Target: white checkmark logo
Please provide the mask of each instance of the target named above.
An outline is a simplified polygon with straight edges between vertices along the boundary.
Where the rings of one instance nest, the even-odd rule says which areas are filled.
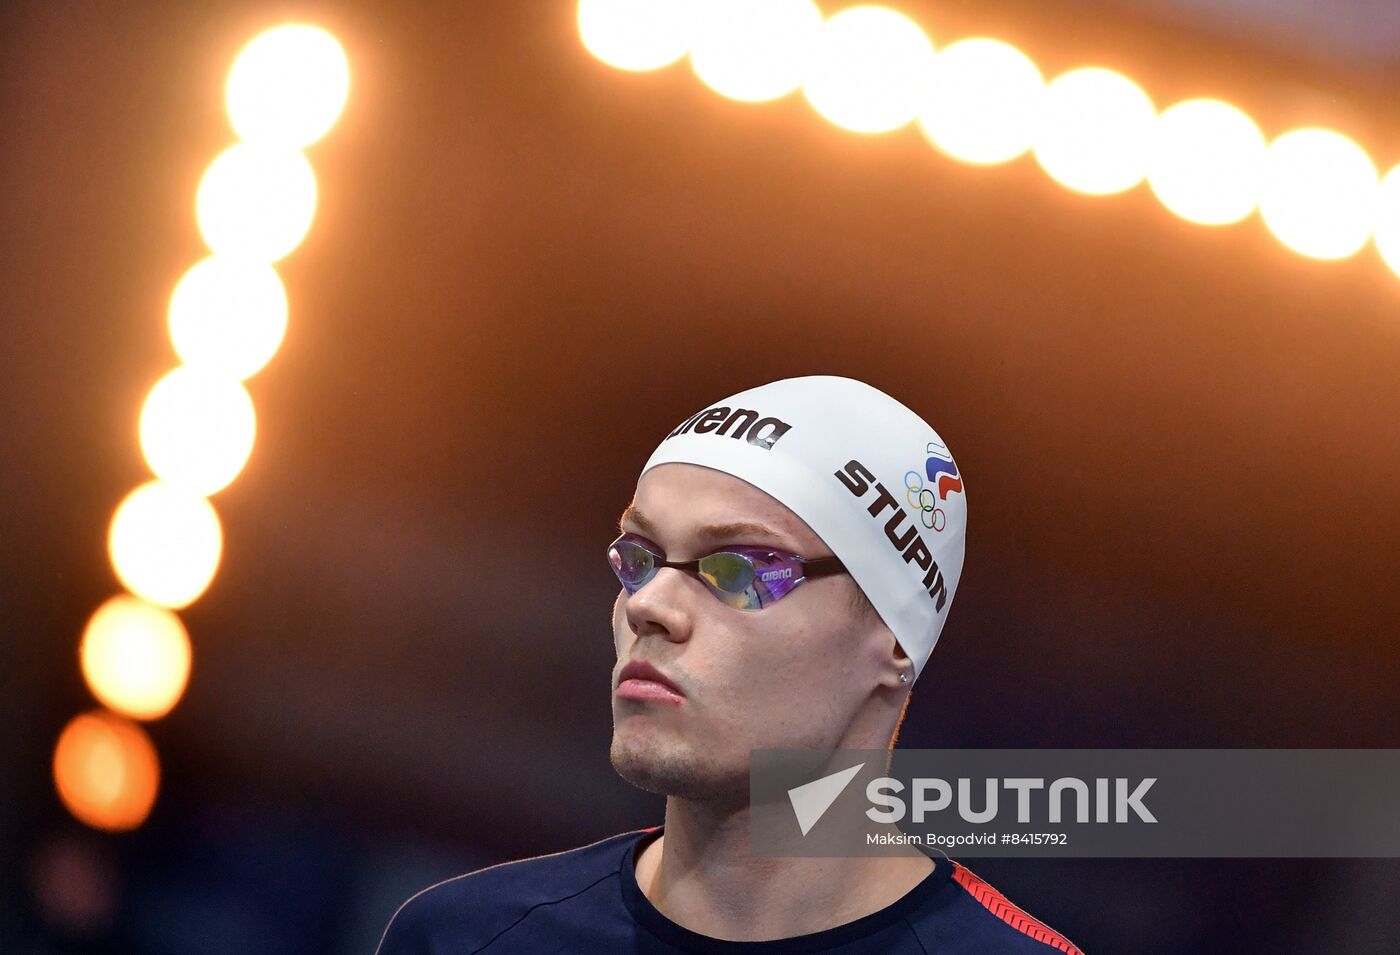
[[[865,764],[862,763],[788,790],[788,795],[803,836],[811,830]]]

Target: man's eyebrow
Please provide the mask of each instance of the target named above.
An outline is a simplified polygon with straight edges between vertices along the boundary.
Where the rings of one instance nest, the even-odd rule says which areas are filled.
[[[755,538],[778,542],[787,540],[787,536],[775,529],[758,522],[746,521],[707,525],[695,529],[696,539],[708,541],[725,542],[748,538]],[[622,525],[629,520],[644,532],[654,537],[658,534],[655,524],[633,505],[629,505],[619,520],[619,531],[626,531]]]
[[[648,518],[633,505],[629,504],[620,517],[618,523],[619,531],[625,531],[624,524],[630,520],[646,533],[656,535],[656,527]]]

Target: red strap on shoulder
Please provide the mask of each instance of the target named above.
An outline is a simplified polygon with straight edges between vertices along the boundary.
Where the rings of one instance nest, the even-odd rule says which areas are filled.
[[[1017,930],[1068,955],[1084,955],[1075,945],[1052,929],[1032,917],[1008,900],[1003,894],[959,863],[954,862],[954,879],[979,902],[992,913]]]

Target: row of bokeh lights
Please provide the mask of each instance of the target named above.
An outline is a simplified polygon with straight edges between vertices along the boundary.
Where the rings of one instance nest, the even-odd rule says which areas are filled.
[[[1294,128],[1268,141],[1256,123],[1240,109],[1219,99],[1199,98],[1177,103],[1159,112],[1147,93],[1122,73],[1094,66],[1070,70],[1047,80],[1029,56],[1003,41],[982,37],[962,39],[936,50],[925,30],[901,12],[879,5],[856,5],[825,18],[813,0],[579,0],[577,18],[581,39],[592,55],[621,70],[649,71],[675,63],[688,54],[696,76],[720,95],[748,103],[778,99],[800,89],[816,112],[837,126],[863,134],[885,133],[915,123],[935,148],[958,161],[981,165],[1003,164],[1029,151],[1048,175],[1069,189],[1094,196],[1121,193],[1145,181],[1166,208],[1189,222],[1218,226],[1242,221],[1257,209],[1265,225],[1288,248],[1314,259],[1339,259],[1354,255],[1371,239],[1392,271],[1400,274],[1400,165],[1382,177],[1364,149],[1337,131],[1319,127]]]
[[[74,717],[61,733],[54,752],[53,773],[59,796],[74,817],[93,827],[114,831],[136,828],[147,818],[159,790],[160,764],[154,745],[139,722],[162,718],[178,703],[188,682],[192,656],[189,635],[176,612],[197,600],[213,581],[222,553],[222,527],[209,497],[231,484],[249,460],[256,431],[255,408],[243,383],[266,365],[282,343],[288,320],[287,295],[273,264],[291,252],[308,232],[317,204],[316,179],[302,149],[321,138],[338,119],[348,95],[349,69],[343,49],[331,34],[312,26],[291,23],[259,34],[237,55],[226,84],[226,105],[238,142],[215,158],[201,179],[196,198],[196,222],[212,254],[193,265],[178,282],[170,300],[168,322],[172,346],[181,363],[152,386],[139,413],[139,443],[154,478],[131,491],[118,506],[109,529],[108,550],[116,575],[127,591],[108,599],[90,616],[78,655],[85,682],[102,706]]]

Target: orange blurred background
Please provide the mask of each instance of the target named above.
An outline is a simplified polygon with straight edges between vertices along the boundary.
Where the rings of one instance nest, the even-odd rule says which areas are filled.
[[[17,2],[0,9],[0,410],[0,759],[0,951],[365,953],[406,896],[445,876],[659,822],[660,801],[626,786],[607,765],[610,576],[601,554],[647,454],[675,424],[716,396],[793,374],[830,373],[866,379],[923,413],[955,450],[973,502],[967,564],[954,611],[900,736],[904,746],[1390,747],[1400,724],[1400,591],[1391,582],[1400,530],[1400,450],[1391,422],[1400,401],[1400,280],[1371,248],[1334,263],[1289,252],[1259,219],[1208,229],[1175,218],[1144,184],[1107,197],[1064,190],[1028,154],[990,168],[954,163],[911,127],[864,137],[824,122],[800,94],[751,105],[715,95],[684,61],[642,74],[609,68],[581,44],[573,4],[153,2],[109,8]],[[107,556],[107,528],[123,496],[149,478],[137,422],[150,389],[178,362],[166,324],[172,289],[205,250],[192,202],[205,167],[232,142],[222,94],[229,64],[250,36],[288,19],[318,24],[340,39],[352,68],[350,102],[334,131],[308,151],[317,179],[316,219],[296,252],[277,264],[290,314],[277,356],[245,385],[257,408],[256,440],[241,473],[214,498],[223,537],[216,580],[179,618],[188,633],[188,667],[170,629],[176,704],[134,689],[151,722],[123,724],[96,713],[78,649],[91,615],[121,589]],[[1383,173],[1400,162],[1400,14],[1359,0],[1329,7],[1154,0],[903,2],[937,47],[982,34],[1015,43],[1048,76],[1092,64],[1130,75],[1159,106],[1207,95],[1241,106],[1270,138],[1300,126],[1332,127],[1363,146]],[[987,860],[977,871],[1089,951],[1396,951],[1400,862]],[[60,769],[78,776],[124,745],[160,792],[128,832],[92,829],[64,807]]]

